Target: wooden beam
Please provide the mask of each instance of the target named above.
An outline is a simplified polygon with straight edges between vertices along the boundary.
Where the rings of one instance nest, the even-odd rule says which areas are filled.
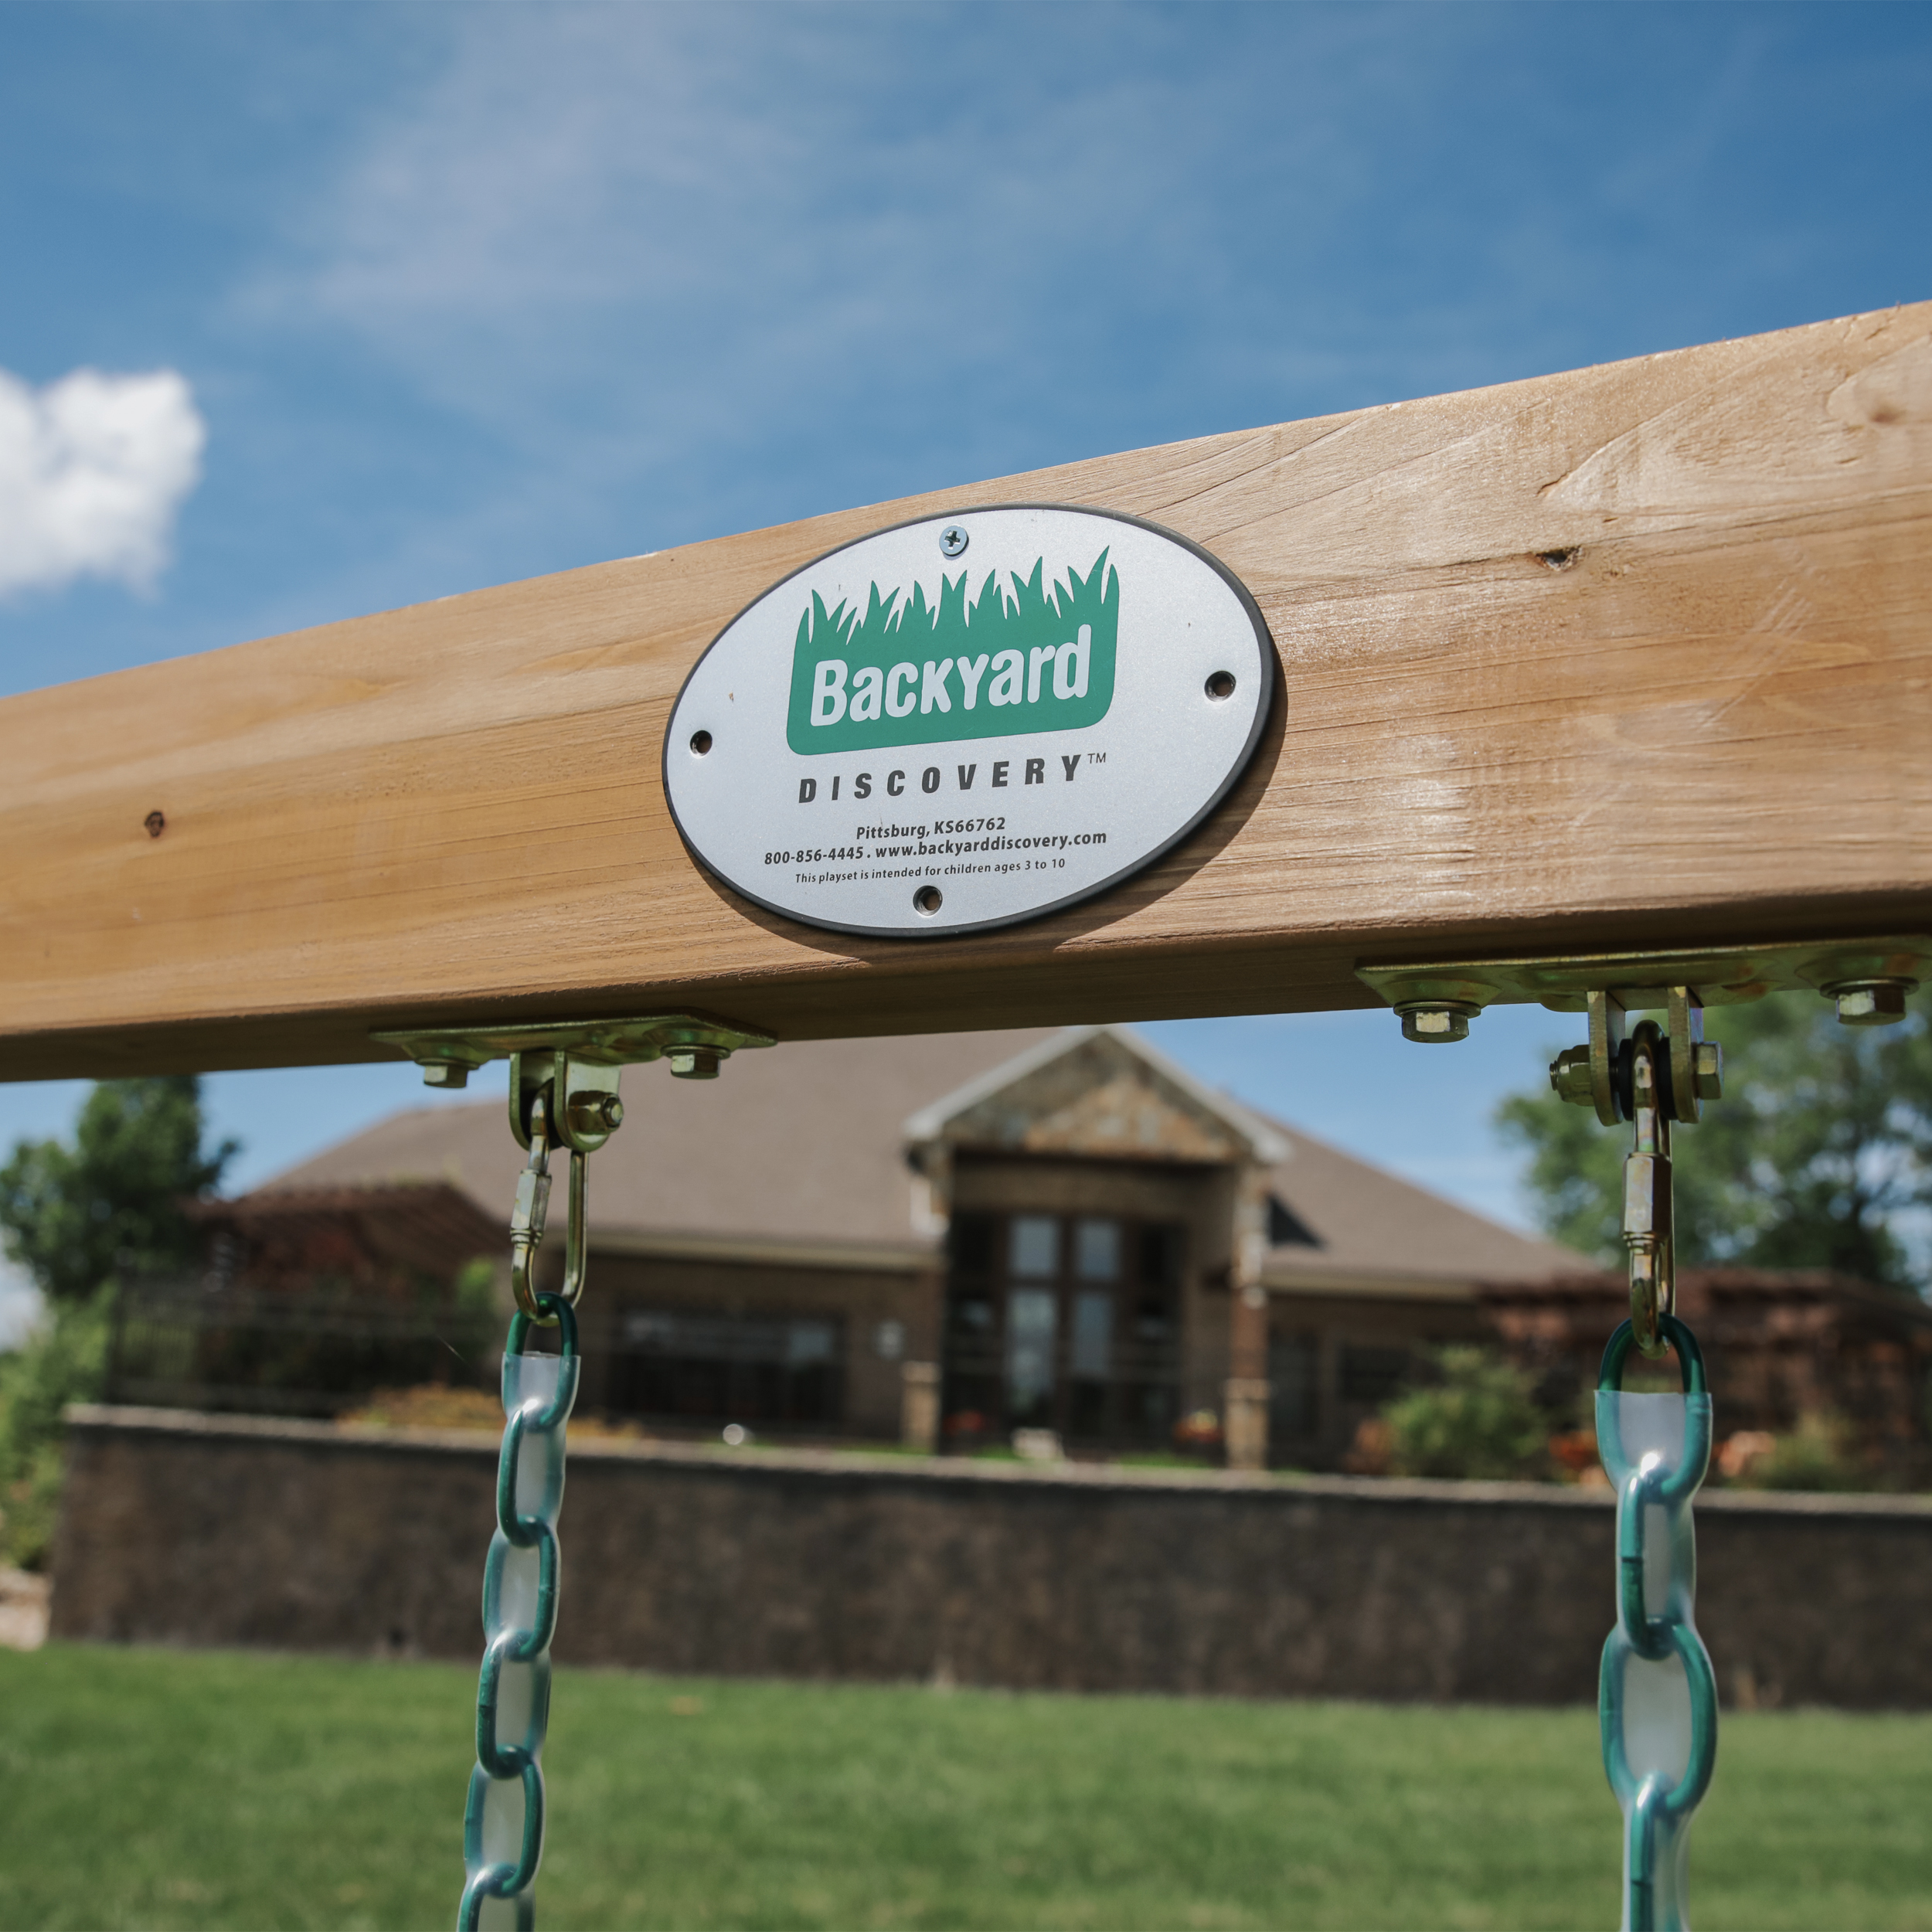
[[[1,703],[0,1075],[12,1078],[367,1059],[372,1028],[697,1006],[791,1037],[1366,1005],[1358,963],[1919,930],[1932,920],[1932,304],[1518,383],[1106,457],[502,587],[19,696]],[[776,580],[830,547],[907,516],[1004,500],[1056,500],[1133,512],[1206,545],[1253,591],[1280,648],[1281,687],[1261,752],[1221,811],[1167,859],[1105,898],[1041,923],[957,941],[873,943],[813,932],[747,907],[691,862],[667,816],[657,763],[667,709],[690,665],[730,616]]]

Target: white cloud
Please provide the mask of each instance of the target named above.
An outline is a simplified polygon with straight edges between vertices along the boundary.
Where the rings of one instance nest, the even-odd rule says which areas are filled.
[[[181,505],[198,482],[206,431],[187,381],[172,369],[142,375],[114,375],[83,368],[37,390],[0,369],[0,597],[28,589],[57,589],[86,574],[117,580],[138,591],[149,590],[168,561],[172,526]]]

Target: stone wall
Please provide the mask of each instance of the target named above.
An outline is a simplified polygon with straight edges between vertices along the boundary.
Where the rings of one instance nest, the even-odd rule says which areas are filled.
[[[566,1569],[559,1659],[673,1672],[961,1683],[1043,1689],[1559,1703],[1593,1699],[1598,1651],[1613,1614],[1611,1512],[1607,1494],[1529,1486],[1260,1477],[573,1443],[563,1529]],[[492,1524],[495,1445],[487,1437],[95,1407],[73,1412],[52,1614],[56,1638],[476,1658],[481,1557]],[[1726,1495],[1699,1504],[1700,1618],[1727,1702],[1932,1707],[1932,1649],[1919,1639],[1932,1587],[1932,1506],[1916,1499]]]

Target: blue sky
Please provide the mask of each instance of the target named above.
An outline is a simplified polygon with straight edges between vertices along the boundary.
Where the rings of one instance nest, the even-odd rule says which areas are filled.
[[[1505,379],[1932,295],[1932,11],[1920,6],[634,5],[185,5],[0,6],[0,691],[19,690],[371,610],[1066,458]],[[1405,1050],[1378,1015],[1163,1026],[1156,1037],[1211,1079],[1492,1212],[1513,1212],[1512,1168],[1485,1125],[1496,1094],[1529,1080],[1563,1022],[1533,1012],[1492,1020],[1468,1049]],[[410,1094],[400,1070],[223,1077],[212,1089],[220,1121],[250,1142],[249,1179]],[[0,1094],[0,1140],[65,1117],[71,1090]]]

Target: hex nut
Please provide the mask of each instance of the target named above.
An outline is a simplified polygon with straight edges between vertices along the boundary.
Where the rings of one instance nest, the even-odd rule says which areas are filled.
[[[1722,1097],[1723,1055],[1721,1044],[1716,1042],[1699,1042],[1694,1046],[1694,1090],[1698,1100],[1714,1100]]]
[[[1835,998],[1840,1023],[1860,1026],[1877,1026],[1897,1023],[1906,1017],[1906,1000],[1917,982],[1903,979],[1885,979],[1844,984],[1825,988],[1828,995]]]
[[[614,1093],[587,1093],[573,1096],[570,1104],[570,1121],[574,1131],[586,1134],[614,1131],[621,1124],[624,1112],[621,1098]]]
[[[717,1078],[722,1056],[717,1049],[704,1047],[675,1048],[667,1055],[672,1077],[682,1079],[709,1080]]]
[[[1454,1001],[1406,1002],[1395,1008],[1401,1020],[1403,1038],[1420,1043],[1451,1043],[1468,1039],[1468,1022],[1481,1011],[1475,1004]]]
[[[1564,1049],[1550,1065],[1549,1075],[1552,1088],[1563,1101],[1587,1107],[1594,1105],[1590,1049],[1587,1046]]]
[[[470,1070],[465,1066],[454,1062],[435,1062],[422,1064],[423,1082],[428,1087],[453,1090],[466,1088]]]

